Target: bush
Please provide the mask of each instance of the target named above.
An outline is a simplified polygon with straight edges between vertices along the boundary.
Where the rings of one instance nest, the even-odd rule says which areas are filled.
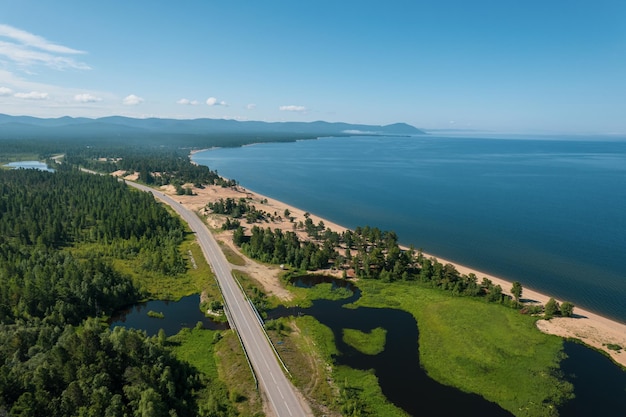
[[[551,318],[558,312],[560,308],[558,303],[554,298],[550,298],[549,300],[544,307],[544,315],[546,319],[550,319]]]
[[[566,317],[572,317],[573,315],[574,304],[570,302],[566,301],[564,302],[563,302],[560,308],[561,316]]]

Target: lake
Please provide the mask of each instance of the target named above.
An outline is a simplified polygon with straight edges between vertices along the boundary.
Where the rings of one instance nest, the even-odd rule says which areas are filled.
[[[221,176],[238,180],[241,185],[351,228],[367,225],[397,232],[401,243],[506,279],[519,281],[525,286],[556,297],[622,322],[626,322],[626,278],[623,262],[626,258],[626,140],[606,140],[602,138],[508,139],[419,136],[415,137],[344,137],[215,149],[194,154],[192,160],[218,171]]]
[[[34,169],[51,172],[54,172],[54,169],[48,167],[47,164],[39,161],[20,161],[16,162],[12,162],[5,165],[13,169]]]

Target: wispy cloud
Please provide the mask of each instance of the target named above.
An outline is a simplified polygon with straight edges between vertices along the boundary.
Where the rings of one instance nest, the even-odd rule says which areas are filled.
[[[281,111],[300,112],[306,112],[307,110],[308,109],[304,106],[298,105],[282,105],[284,106],[280,106],[279,109]]]
[[[49,41],[44,38],[8,25],[0,24],[0,55],[21,66],[25,66],[42,65],[59,70],[72,69],[87,70],[91,68],[85,63],[75,60],[71,55],[85,54],[85,52],[54,43]]]
[[[46,100],[49,98],[49,94],[45,92],[33,91],[26,93],[22,92],[16,93],[15,92],[14,97],[22,99],[31,100]]]
[[[136,95],[132,94],[123,99],[123,104],[126,105],[131,106],[140,104],[145,101],[144,100],[144,99]]]
[[[218,99],[214,97],[210,97],[206,100],[206,104],[209,106],[228,106],[226,102],[224,101],[218,101]]]
[[[74,101],[81,103],[89,103],[98,102],[102,101],[102,98],[101,98],[89,93],[83,93],[81,94],[76,94],[74,97]]]
[[[9,96],[13,94],[13,90],[9,88],[5,87],[0,87],[0,96]]]
[[[184,98],[182,98],[178,100],[177,99],[176,103],[182,105],[198,105],[199,103],[199,101],[195,100],[191,100]]]
[[[252,110],[256,109],[257,105],[253,103],[251,103],[246,106],[246,107],[248,110]]]

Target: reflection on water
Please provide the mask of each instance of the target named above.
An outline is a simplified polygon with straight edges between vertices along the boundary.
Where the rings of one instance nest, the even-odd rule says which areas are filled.
[[[35,169],[43,171],[54,172],[54,169],[48,167],[45,163],[37,161],[21,161],[17,162],[12,162],[7,164],[8,167],[16,169]]]
[[[200,296],[196,294],[181,299],[177,302],[156,300],[138,304],[129,308],[119,312],[111,318],[110,325],[111,329],[118,326],[143,330],[150,336],[158,334],[159,330],[163,329],[168,336],[176,334],[183,328],[194,328],[198,322],[202,323],[203,328],[215,330],[228,328],[228,323],[218,323],[208,318],[199,310]],[[156,318],[148,316],[148,311],[153,311],[159,313],[163,313],[164,318]]]
[[[598,415],[605,417],[626,417],[626,372],[617,367],[611,360],[602,354],[577,343],[571,342],[565,342],[565,353],[569,356],[561,364],[561,368],[567,379],[573,383],[575,398],[563,406],[560,413],[564,417],[584,417]]]

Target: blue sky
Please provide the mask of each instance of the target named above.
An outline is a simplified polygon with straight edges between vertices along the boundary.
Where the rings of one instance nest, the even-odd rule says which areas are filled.
[[[428,129],[478,129],[512,132],[626,133],[626,0],[522,0],[294,1],[187,0],[183,1],[110,0],[97,2],[78,0],[1,0],[0,5],[0,113],[46,117],[123,115],[132,117],[217,118],[275,121],[339,121],[373,124],[404,122]]]

